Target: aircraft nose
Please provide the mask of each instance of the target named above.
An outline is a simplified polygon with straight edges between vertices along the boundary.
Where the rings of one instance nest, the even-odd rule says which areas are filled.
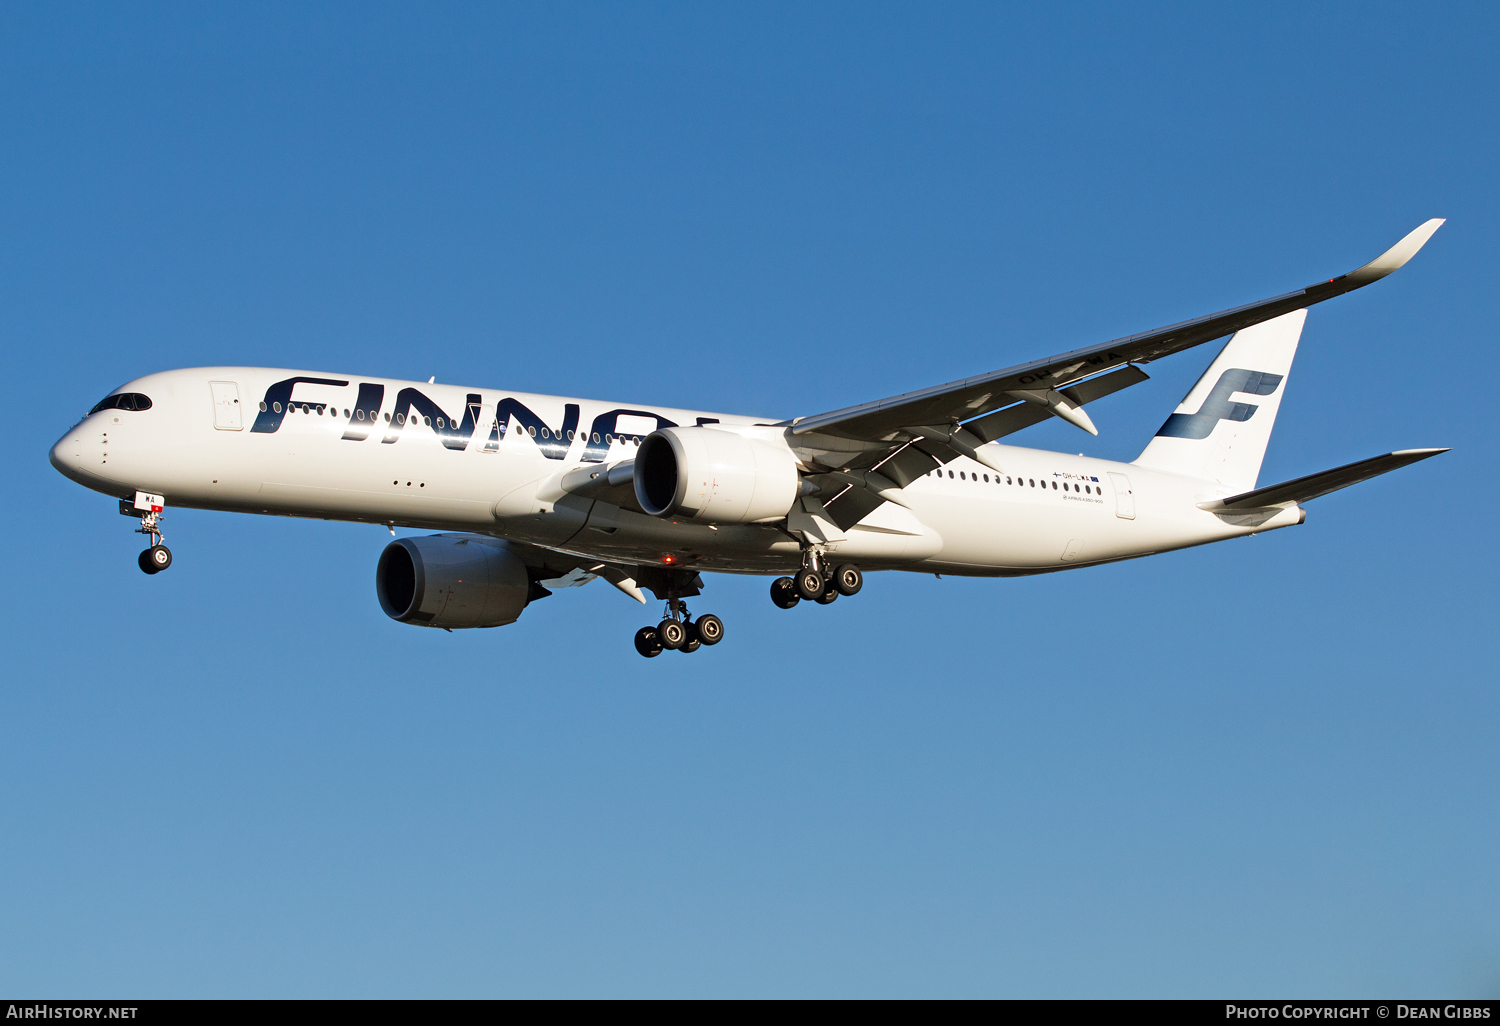
[[[71,479],[81,482],[84,459],[83,436],[78,426],[66,433],[54,444],[49,453],[49,461],[60,472]]]

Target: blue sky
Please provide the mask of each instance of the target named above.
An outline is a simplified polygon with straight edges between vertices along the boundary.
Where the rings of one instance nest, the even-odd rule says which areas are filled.
[[[15,403],[3,465],[13,496],[0,706],[0,992],[58,996],[1500,996],[1500,827],[1495,576],[1496,70],[1499,18],[1491,5],[672,5],[12,5],[0,13],[0,324]],[[380,528],[172,511],[173,570],[142,576],[129,521],[51,469],[45,451],[96,400],[130,377],[182,365],[253,364],[384,375],[786,417],[822,411],[1128,334],[1296,288],[1355,267],[1434,215],[1451,220],[1395,278],[1313,309],[1261,478],[1270,483],[1400,447],[1452,445],[1450,454],[1313,503],[1304,527],[1114,566],[1005,582],[875,574],[856,601],[778,611],[761,579],[712,577],[703,607],[729,624],[718,649],[643,661],[628,646],[643,611],[603,584],[557,594],[502,630],[447,634],[389,622],[372,592]],[[1152,381],[1091,407],[1099,439],[1058,423],[1031,428],[1017,443],[1131,460],[1214,354],[1208,346],[1149,366]]]

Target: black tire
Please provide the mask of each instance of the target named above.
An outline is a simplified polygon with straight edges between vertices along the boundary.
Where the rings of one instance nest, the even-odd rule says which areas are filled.
[[[691,635],[687,641],[677,650],[684,653],[690,653],[698,650],[702,644],[701,640],[695,635]]]
[[[819,604],[831,604],[840,597],[840,593],[833,580],[829,579],[826,583],[823,591],[816,600]]]
[[[659,642],[664,649],[676,650],[686,643],[688,636],[685,626],[679,621],[667,619],[661,622],[656,629]]]
[[[814,570],[802,570],[794,580],[795,590],[799,597],[810,600],[817,600],[825,590],[825,582],[822,574]]]
[[[141,551],[138,557],[138,564],[141,570],[148,575],[153,575],[160,570],[155,566],[151,560],[151,549]]]
[[[163,545],[154,545],[146,551],[145,556],[156,568],[155,572],[160,572],[170,567],[173,559],[169,549]]]
[[[861,590],[863,582],[862,572],[854,565],[845,563],[835,569],[833,580],[839,592],[846,596],[853,596]]]
[[[648,626],[637,631],[634,640],[635,647],[639,654],[647,658],[652,658],[661,654],[663,650],[658,638],[656,628]]]
[[[713,614],[705,614],[697,619],[695,626],[697,636],[702,644],[710,646],[717,644],[723,639],[724,627],[722,620]]]
[[[796,591],[795,584],[791,577],[782,577],[775,580],[771,586],[771,596],[774,604],[783,609],[790,609],[797,605],[801,600]]]

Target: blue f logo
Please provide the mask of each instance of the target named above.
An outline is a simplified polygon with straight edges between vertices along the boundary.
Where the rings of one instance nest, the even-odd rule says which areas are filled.
[[[1283,375],[1233,368],[1223,372],[1202,405],[1198,413],[1192,414],[1173,413],[1158,432],[1158,437],[1178,437],[1197,440],[1207,438],[1220,420],[1247,421],[1258,410],[1258,405],[1230,401],[1231,394],[1238,392],[1263,396],[1272,394],[1283,380]]]

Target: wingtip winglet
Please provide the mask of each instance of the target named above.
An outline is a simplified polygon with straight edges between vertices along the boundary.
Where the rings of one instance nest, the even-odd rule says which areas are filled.
[[[1416,254],[1445,222],[1446,218],[1432,218],[1423,223],[1374,260],[1351,272],[1346,278],[1362,284],[1377,280],[1399,269]]]

